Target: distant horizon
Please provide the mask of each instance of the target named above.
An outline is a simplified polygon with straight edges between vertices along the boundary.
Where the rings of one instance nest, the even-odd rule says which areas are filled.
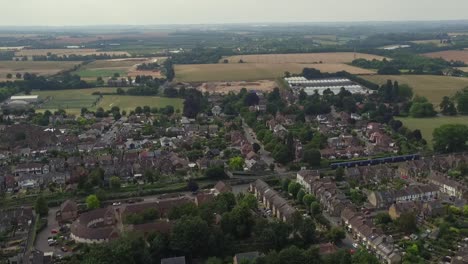
[[[436,20],[372,20],[350,21],[310,21],[270,22],[266,21],[262,22],[246,22],[224,23],[191,23],[169,24],[104,24],[74,25],[0,25],[0,30],[6,30],[6,28],[16,28],[25,29],[30,28],[35,29],[58,28],[95,28],[118,27],[122,28],[129,27],[165,27],[170,26],[170,27],[193,26],[238,26],[236,25],[245,26],[266,26],[297,25],[336,25],[357,24],[364,25],[372,23],[386,24],[399,23],[418,23],[422,24],[427,23],[437,24],[435,23],[445,24],[468,23],[468,18],[464,19]]]
[[[339,23],[389,21],[455,21],[468,19],[468,0],[448,0],[429,3],[425,0],[414,0],[410,1],[400,0],[331,0],[327,1],[311,0],[292,0],[286,4],[279,0],[238,0],[234,1],[224,0],[174,0],[170,1],[138,0],[82,0],[78,1],[62,0],[3,0],[2,9],[9,12],[4,12],[0,18],[0,26],[31,26],[38,25],[42,27],[72,27],[106,25],[129,25],[133,26],[152,25],[206,25],[229,24],[298,23]]]

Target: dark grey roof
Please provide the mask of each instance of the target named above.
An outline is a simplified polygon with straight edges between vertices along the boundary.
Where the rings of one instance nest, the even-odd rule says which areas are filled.
[[[186,257],[176,257],[172,258],[166,258],[161,260],[161,264],[184,264],[186,263],[185,258]]]
[[[236,259],[238,263],[243,260],[254,260],[260,256],[260,253],[256,251],[252,252],[250,252],[240,253],[236,254],[234,258]]]

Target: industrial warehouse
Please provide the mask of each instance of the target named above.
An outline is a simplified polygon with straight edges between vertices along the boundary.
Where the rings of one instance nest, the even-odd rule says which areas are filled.
[[[300,90],[304,90],[308,95],[312,95],[317,91],[319,95],[323,95],[324,91],[329,90],[335,94],[339,94],[341,87],[354,94],[359,93],[363,94],[371,92],[370,90],[348,79],[344,78],[320,79],[309,80],[304,77],[290,77],[284,79],[295,92],[299,92]]]

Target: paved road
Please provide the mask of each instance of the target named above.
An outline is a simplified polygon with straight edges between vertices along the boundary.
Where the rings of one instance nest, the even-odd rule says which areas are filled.
[[[257,143],[261,147],[259,151],[260,157],[265,163],[269,165],[271,164],[275,164],[275,170],[279,172],[285,172],[286,170],[285,168],[277,165],[271,155],[271,153],[266,150],[265,150],[264,146],[256,137],[256,135],[254,131],[250,128],[246,122],[242,118],[242,127],[243,127],[246,138],[249,142],[251,144]]]

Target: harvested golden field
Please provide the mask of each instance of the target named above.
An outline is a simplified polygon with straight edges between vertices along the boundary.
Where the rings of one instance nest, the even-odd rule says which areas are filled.
[[[401,84],[406,84],[413,88],[413,94],[425,97],[436,106],[438,106],[444,96],[453,96],[458,91],[468,86],[468,78],[463,78],[447,76],[419,75],[400,75],[396,76],[382,75],[376,75],[372,76],[362,76],[366,79],[374,82],[378,84],[385,84],[388,80],[397,81]]]
[[[114,55],[125,55],[129,56],[130,55],[126,52],[104,51],[99,51],[96,49],[24,49],[15,53],[16,56],[26,56],[30,57],[35,56],[45,56],[49,54],[49,53],[52,54],[60,56],[67,55],[82,55],[80,56],[93,55],[103,54]]]
[[[376,72],[344,64],[303,64],[295,63],[273,64],[247,63],[237,63],[233,64],[205,64],[175,65],[176,81],[189,82],[229,81],[242,81],[265,80],[269,80],[284,76],[284,72],[288,71],[292,73],[300,73],[306,67],[319,69],[320,71],[327,72],[347,71],[354,74],[373,74]]]
[[[39,75],[51,75],[56,74],[61,71],[70,69],[77,65],[78,65],[82,62],[70,61],[0,61],[0,79],[4,79],[9,72],[14,76],[17,72],[23,74],[26,72],[33,73]]]
[[[267,80],[262,80],[258,81],[254,81],[248,82],[244,81],[236,82],[212,82],[204,83],[196,88],[203,93],[207,92],[213,94],[213,93],[222,94],[227,94],[230,92],[238,93],[241,89],[245,88],[249,91],[253,91],[268,92],[272,91],[277,85],[275,81]]]
[[[467,73],[468,73],[468,67],[457,67],[457,69],[458,69]]]
[[[447,51],[443,51],[430,53],[423,54],[428,57],[434,58],[441,58],[448,61],[462,61],[466,63],[468,63],[468,50],[451,50]]]
[[[224,58],[219,62],[223,62],[226,58],[230,63],[237,63],[241,60],[247,63],[272,63],[276,64],[289,63],[318,63],[322,62],[324,64],[349,63],[355,59],[362,58],[371,60],[373,59],[382,60],[384,57],[376,55],[348,52],[337,52],[333,53],[316,53],[294,54],[274,54],[252,55],[243,55],[233,56]]]

